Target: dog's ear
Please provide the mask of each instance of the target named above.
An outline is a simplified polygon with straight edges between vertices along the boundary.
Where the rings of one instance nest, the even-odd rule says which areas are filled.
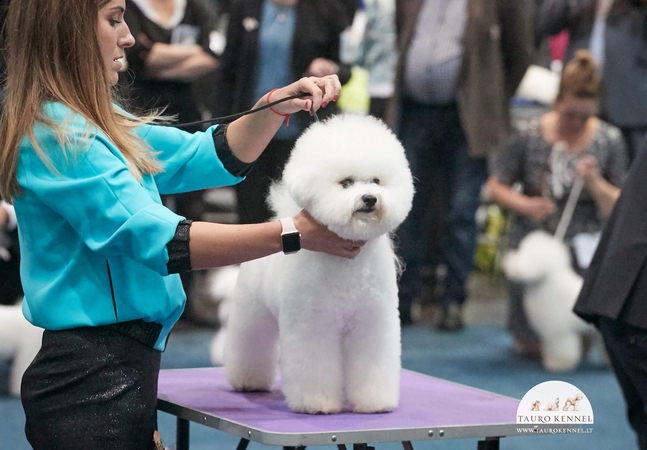
[[[297,167],[297,165],[288,163],[284,171],[282,183],[284,184],[287,192],[293,201],[302,209],[307,209],[310,205],[313,194],[313,189],[316,189],[313,180],[317,179],[313,173],[313,169],[309,167]]]
[[[276,215],[282,217],[295,215],[303,208],[299,206],[292,197],[284,180],[275,182],[271,185],[267,201],[269,207]]]

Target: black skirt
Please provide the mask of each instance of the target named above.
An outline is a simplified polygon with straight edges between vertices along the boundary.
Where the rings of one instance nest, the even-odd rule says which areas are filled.
[[[156,450],[153,435],[157,428],[157,388],[161,352],[123,332],[131,327],[118,326],[87,327],[58,331],[45,331],[41,350],[23,376],[21,397],[26,417],[26,438],[35,450],[113,449]],[[136,321],[136,328],[141,328],[142,321]]]

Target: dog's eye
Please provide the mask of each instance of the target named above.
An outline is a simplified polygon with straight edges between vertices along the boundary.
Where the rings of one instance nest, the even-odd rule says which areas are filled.
[[[347,178],[343,180],[340,183],[343,188],[347,188],[353,185],[354,184],[354,180],[351,178]]]
[[[380,179],[378,178],[374,178],[372,181],[372,183],[377,184],[379,185],[380,183]]]

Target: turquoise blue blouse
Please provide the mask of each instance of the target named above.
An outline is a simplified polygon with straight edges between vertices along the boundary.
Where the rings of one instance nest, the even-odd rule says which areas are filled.
[[[26,317],[34,325],[52,330],[101,325],[138,319],[160,323],[163,327],[155,348],[163,351],[169,333],[183,311],[186,299],[179,276],[167,272],[168,253],[166,244],[173,239],[178,223],[184,219],[162,205],[160,195],[234,184],[242,180],[226,170],[216,153],[211,128],[203,133],[190,134],[174,128],[151,125],[140,126],[135,132],[156,151],[164,172],[145,176],[139,183],[129,171],[124,158],[112,142],[82,117],[57,102],[44,105],[45,113],[56,123],[64,126],[69,140],[64,154],[52,128],[40,123],[34,126],[36,140],[53,163],[54,171],[41,160],[27,137],[21,142],[17,176],[23,192],[14,202],[18,223],[21,252],[21,273],[25,294],[22,308]]]

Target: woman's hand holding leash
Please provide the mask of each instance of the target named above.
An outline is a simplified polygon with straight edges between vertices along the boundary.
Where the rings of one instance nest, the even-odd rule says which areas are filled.
[[[315,112],[321,107],[325,107],[330,101],[336,101],[341,90],[341,85],[337,75],[329,75],[324,77],[305,77],[283,88],[273,91],[269,100],[274,101],[287,97],[301,93],[310,93],[309,97],[294,99],[286,101],[274,106],[273,110],[280,114],[291,114],[302,110],[310,112],[313,108]]]
[[[589,185],[600,177],[600,173],[597,161],[595,157],[591,155],[585,155],[578,160],[577,167],[577,173],[584,181],[587,186]]]

